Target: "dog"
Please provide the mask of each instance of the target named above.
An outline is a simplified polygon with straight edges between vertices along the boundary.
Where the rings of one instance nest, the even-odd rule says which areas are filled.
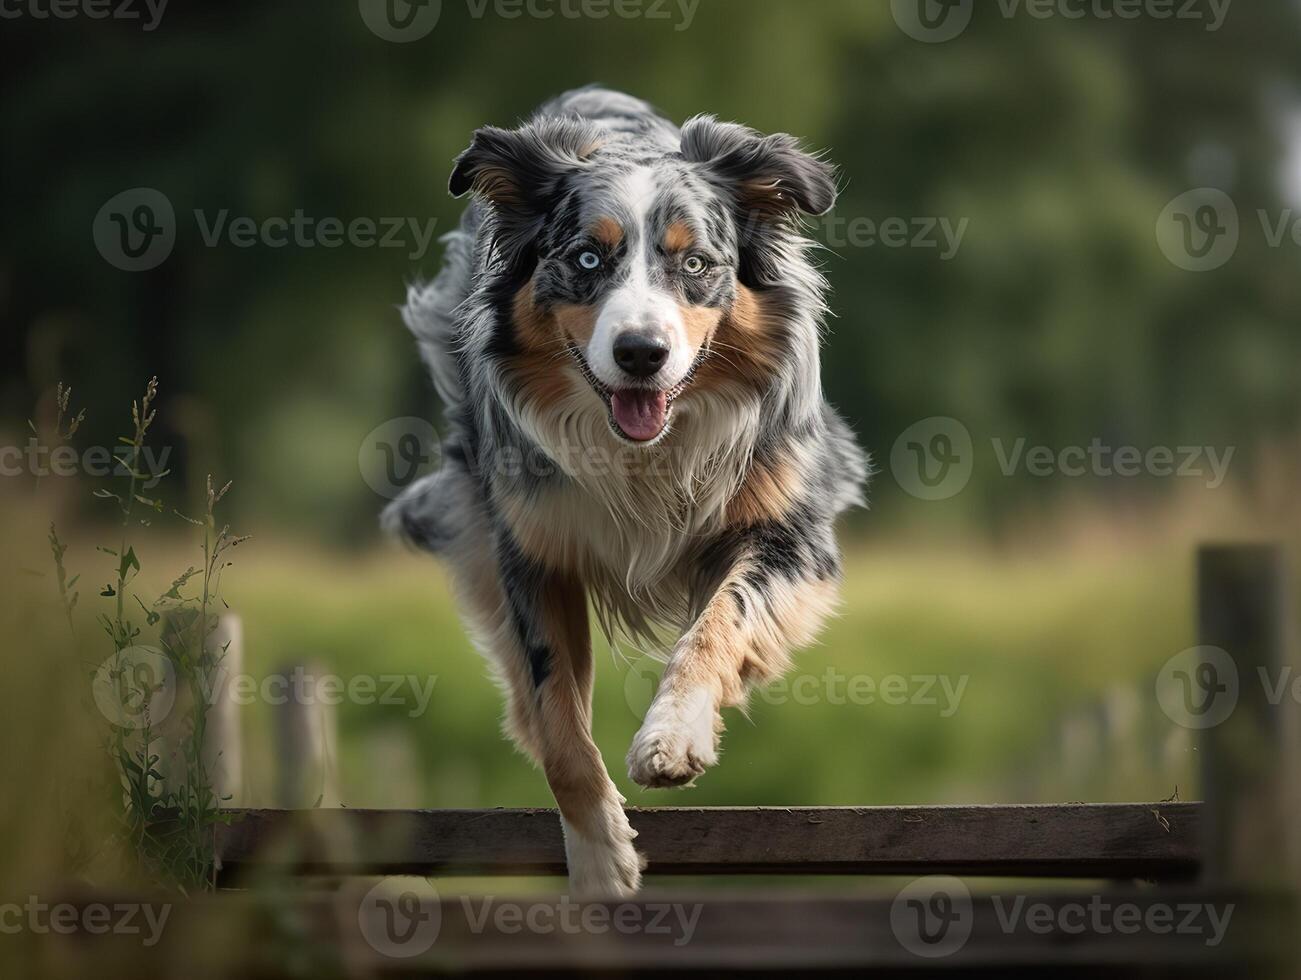
[[[769,135],[703,115],[676,126],[639,98],[590,86],[563,94],[515,129],[481,128],[452,167],[449,192],[473,197],[456,230],[444,237],[444,264],[433,281],[410,287],[404,312],[446,411],[441,469],[413,484],[385,511],[386,526],[448,562],[466,626],[504,689],[507,735],[541,767],[560,809],[572,893],[591,897],[635,894],[644,868],[617,789],[589,732],[593,676],[589,603],[606,635],[667,652],[665,673],[626,758],[629,777],[643,787],[683,787],[718,762],[722,707],[743,706],[749,689],[782,673],[793,649],[810,643],[835,606],[841,564],[832,522],[862,500],[869,464],[846,423],[823,399],[818,359],[827,287],[800,232],[803,217],[831,209],[837,193],[834,169],[785,134]]]

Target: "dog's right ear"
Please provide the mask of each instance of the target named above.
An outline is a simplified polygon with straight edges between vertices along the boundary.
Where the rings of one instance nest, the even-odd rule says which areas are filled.
[[[457,159],[449,181],[449,190],[456,198],[473,191],[503,210],[543,212],[555,193],[563,177],[582,168],[599,144],[599,137],[591,125],[575,119],[542,119],[514,131],[489,126],[476,131],[472,143]]]

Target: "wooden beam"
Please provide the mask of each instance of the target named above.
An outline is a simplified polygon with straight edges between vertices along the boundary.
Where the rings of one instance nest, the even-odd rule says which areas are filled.
[[[358,881],[334,892],[227,893],[168,901],[169,918],[156,946],[144,947],[139,934],[44,934],[33,938],[72,975],[103,973],[105,963],[116,964],[121,975],[189,976],[198,949],[210,973],[264,977],[315,975],[383,976],[455,974],[485,976],[681,976],[692,973],[772,976],[784,970],[845,975],[870,968],[875,976],[935,975],[937,968],[982,976],[1189,977],[1272,976],[1279,965],[1278,938],[1294,922],[1295,906],[1277,896],[1255,896],[1185,887],[1028,892],[1022,887],[955,898],[950,928],[932,946],[919,945],[896,890],[849,896],[770,890],[761,897],[670,890],[629,900],[575,903],[561,896],[434,893],[376,894],[371,883]],[[125,907],[128,896],[93,894],[69,899],[77,906]],[[1232,948],[1222,939],[1229,933],[1239,938]]]
[[[1181,879],[1198,873],[1199,804],[1188,803],[987,806],[666,808],[628,810],[651,874],[933,874],[1097,878]],[[322,809],[302,811],[232,810],[233,822],[219,830],[218,851],[225,876],[263,866],[319,874],[564,874],[564,851],[557,812],[545,809],[434,810],[404,811]]]

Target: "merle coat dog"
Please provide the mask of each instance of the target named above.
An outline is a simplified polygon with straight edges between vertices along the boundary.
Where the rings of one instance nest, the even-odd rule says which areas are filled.
[[[810,642],[835,606],[840,563],[832,522],[860,499],[868,464],[846,425],[823,398],[818,364],[826,287],[800,234],[801,215],[824,213],[836,199],[833,170],[786,135],[768,135],[702,115],[678,128],[639,99],[589,87],[556,98],[519,129],[481,128],[454,165],[449,190],[472,197],[435,280],[412,288],[404,311],[446,409],[449,433],[440,470],[412,486],[385,515],[390,526],[449,563],[467,624],[505,689],[508,733],[541,766],[561,810],[572,889],[583,894],[625,895],[637,890],[643,865],[618,792],[590,735],[592,664],[589,604],[607,635],[664,651],[668,665],[627,758],[629,777],[644,787],[684,786],[718,761],[722,707],[743,705],[748,689],[781,673],[793,649]]]

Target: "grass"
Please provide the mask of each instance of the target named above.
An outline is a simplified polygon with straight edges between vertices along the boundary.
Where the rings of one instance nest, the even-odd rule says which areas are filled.
[[[865,804],[1015,800],[1162,798],[1189,775],[1188,758],[1161,758],[1168,721],[1148,737],[1141,724],[1157,711],[1149,683],[1164,660],[1192,644],[1192,552],[1172,547],[1122,559],[1099,555],[1065,564],[1054,559],[922,554],[854,546],[848,556],[844,610],[817,645],[801,654],[787,686],[753,698],[748,716],[729,711],[723,763],[689,791],[643,792],[627,781],[621,762],[652,690],[658,666],[597,644],[596,738],[621,789],[633,804]],[[245,671],[259,678],[307,661],[342,678],[412,675],[434,685],[425,711],[406,685],[399,705],[343,703],[338,707],[340,799],[349,806],[476,806],[549,804],[545,782],[499,735],[500,699],[461,629],[439,566],[425,558],[394,551],[347,557],[282,545],[248,549],[226,589],[227,600],[245,621]],[[248,803],[272,802],[271,709],[258,702],[244,708]],[[1068,774],[1061,771],[1063,719],[1097,715],[1098,758]],[[1115,758],[1105,740],[1121,722],[1151,743],[1126,746],[1126,756],[1162,759],[1154,768]],[[1108,702],[1137,705],[1138,718],[1107,719]]]

